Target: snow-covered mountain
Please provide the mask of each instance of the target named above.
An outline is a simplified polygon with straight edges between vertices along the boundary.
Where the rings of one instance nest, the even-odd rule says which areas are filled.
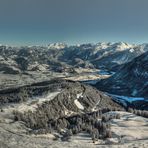
[[[123,65],[119,71],[111,77],[105,80],[102,80],[96,84],[97,88],[98,88],[101,90],[106,91],[113,94],[123,95],[136,96],[148,98],[148,52],[147,52],[136,58],[130,62]]]
[[[84,44],[71,46],[65,45],[67,44],[59,43],[50,44],[46,47],[36,46],[13,47],[0,45],[0,63],[1,67],[3,67],[0,72],[9,73],[12,68],[13,73],[18,73],[22,71],[29,71],[27,70],[36,71],[47,71],[52,70],[57,71],[61,71],[61,69],[73,68],[77,67],[90,68],[101,68],[108,69],[113,71],[117,71],[121,64],[127,63],[136,57],[147,51],[148,51],[148,44],[137,45],[133,45],[121,42],[117,43],[106,43],[88,44]],[[8,71],[6,70],[9,69]]]
[[[67,47],[68,46],[64,43],[52,43],[48,45],[48,49],[63,49]]]
[[[77,67],[93,67],[98,68],[103,67],[106,69],[115,70],[116,66],[123,64],[132,60],[133,59],[146,51],[148,51],[148,46],[147,44],[143,45],[133,45],[121,42],[117,43],[106,43],[88,44],[84,44],[77,46],[70,46],[67,48],[62,49],[59,53],[58,51],[58,60],[65,62],[70,65]]]

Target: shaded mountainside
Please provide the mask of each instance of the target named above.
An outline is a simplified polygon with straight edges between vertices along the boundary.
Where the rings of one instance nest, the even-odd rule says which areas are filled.
[[[98,106],[103,107],[119,107],[121,106],[117,104],[111,100],[111,98],[105,95],[101,92],[94,88],[90,86],[82,84],[78,82],[69,81],[60,79],[53,79],[53,80],[36,83],[29,85],[24,86],[15,88],[11,88],[2,90],[0,90],[0,104],[3,105],[9,103],[18,103],[30,101],[30,99],[35,101],[36,99],[34,98],[46,98],[51,93],[55,92],[59,92],[60,93],[56,96],[55,96],[53,100],[49,101],[49,108],[53,109],[54,107],[56,108],[57,106],[57,110],[61,111],[63,110],[64,112],[64,107],[66,107],[69,111],[71,107],[73,111],[81,110],[86,111],[90,111],[98,105]],[[48,101],[44,104],[47,105]],[[82,107],[77,107],[80,105]]]
[[[130,62],[124,65],[122,65],[121,69],[115,74],[111,77],[107,79],[103,80],[102,80],[96,84],[96,87],[101,90],[104,91],[114,94],[122,95],[124,96],[125,94],[129,96],[140,97],[148,98],[148,60],[148,52],[147,52],[136,58]]]
[[[0,68],[1,66],[0,72],[7,73],[20,73],[24,71],[55,71],[62,72],[66,71],[67,72],[71,72],[72,68],[78,67],[89,68],[103,68],[101,67],[111,70],[117,70],[118,65],[126,63],[130,61],[134,58],[147,51],[148,51],[148,46],[147,44],[139,45],[131,45],[126,43],[120,42],[122,43],[106,43],[90,44],[86,44],[70,46],[63,44],[58,43],[54,44],[51,44],[47,47],[34,46],[28,47],[27,46],[23,47],[18,47],[0,46]]]

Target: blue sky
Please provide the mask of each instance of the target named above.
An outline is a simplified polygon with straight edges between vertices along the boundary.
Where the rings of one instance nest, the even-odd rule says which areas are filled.
[[[120,41],[132,43],[144,43],[148,42],[148,0],[0,0],[0,44],[17,45],[46,45],[52,42],[65,42],[70,44],[85,43],[92,42],[92,43],[105,41],[106,42],[116,42]]]

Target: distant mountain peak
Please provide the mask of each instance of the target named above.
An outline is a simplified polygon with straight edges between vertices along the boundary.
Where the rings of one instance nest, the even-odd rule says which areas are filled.
[[[63,43],[52,43],[48,45],[48,49],[63,49],[68,46],[66,45],[68,44]]]

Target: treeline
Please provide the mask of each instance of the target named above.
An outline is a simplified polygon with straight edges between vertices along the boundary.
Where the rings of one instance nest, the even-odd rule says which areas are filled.
[[[52,119],[48,118],[48,114],[46,113],[43,114],[45,115],[35,114],[34,112],[30,111],[23,113],[16,111],[14,111],[14,120],[17,121],[24,121],[26,124],[26,126],[32,129],[29,133],[30,134],[42,134],[51,133],[54,131],[56,131],[62,135],[61,141],[62,140],[69,140],[71,136],[79,133],[84,132],[88,133],[92,138],[93,142],[94,142],[98,139],[111,138],[112,136],[112,134],[110,130],[110,125],[108,122],[109,120],[114,119],[119,119],[121,115],[117,114],[108,115],[110,114],[103,114],[110,111],[114,111],[121,110],[118,108],[112,108],[114,109],[107,108],[103,108],[103,109],[93,112],[83,114],[75,115],[70,117],[66,117],[50,120]]]
[[[139,110],[130,108],[129,107],[127,111],[136,115],[141,116],[147,118],[148,118],[148,111],[144,110]]]
[[[63,88],[65,87],[67,83],[66,81],[61,83],[58,82],[61,80],[54,80],[54,79],[50,81],[45,82],[47,81],[43,82],[35,83],[31,85],[27,85],[16,88],[7,88],[9,89],[0,90],[0,105],[8,103],[17,103],[24,102],[28,101],[29,98],[36,97],[37,95],[37,97],[48,94],[49,93],[56,91],[58,89]]]

